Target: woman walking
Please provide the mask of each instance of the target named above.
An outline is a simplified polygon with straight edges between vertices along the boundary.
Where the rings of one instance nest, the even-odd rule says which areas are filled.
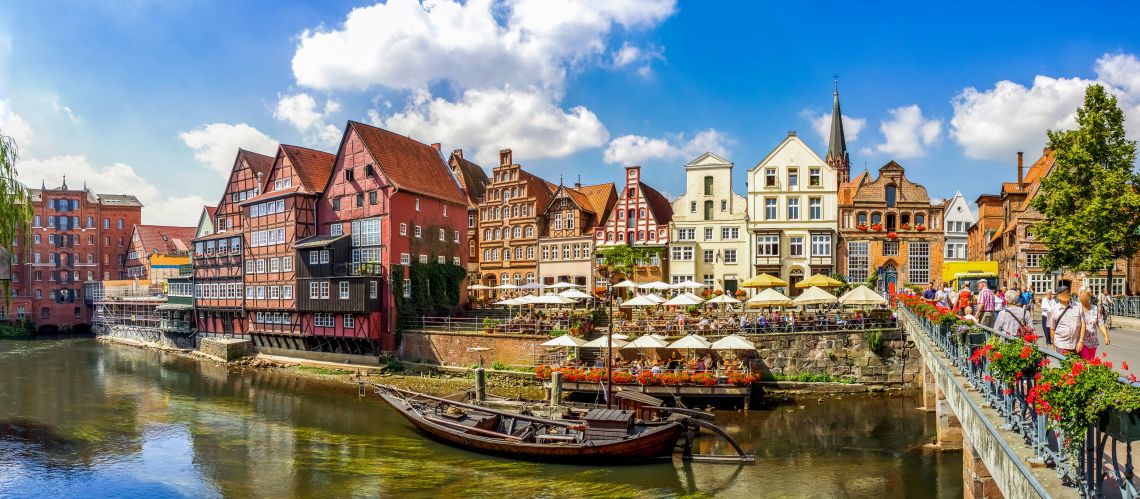
[[[1014,338],[1022,337],[1024,332],[1032,331],[1032,322],[1028,311],[1016,303],[1020,293],[1012,289],[1007,291],[1004,298],[1008,304],[998,312],[995,322],[994,330],[998,332]],[[1029,330],[1023,330],[1025,326]]]
[[[1079,294],[1080,308],[1082,316],[1082,323],[1080,337],[1080,355],[1083,360],[1090,361],[1096,357],[1096,351],[1099,345],[1097,333],[1103,333],[1105,345],[1111,345],[1108,329],[1102,320],[1097,305],[1092,304],[1093,292],[1089,287],[1083,286]]]
[[[1041,322],[1046,344],[1051,345],[1053,344],[1050,317],[1053,309],[1057,307],[1058,302],[1054,297],[1053,291],[1051,289],[1046,291],[1045,295],[1041,302]]]

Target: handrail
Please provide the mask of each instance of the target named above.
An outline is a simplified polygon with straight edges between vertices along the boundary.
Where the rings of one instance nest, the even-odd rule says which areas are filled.
[[[1119,442],[1098,428],[1091,429],[1083,437],[1084,444],[1076,463],[1072,463],[1057,443],[1065,441],[1067,436],[1049,427],[1046,416],[1038,414],[1026,398],[1035,384],[1033,377],[1024,377],[1010,385],[988,375],[989,361],[983,356],[976,365],[970,358],[973,352],[969,340],[950,330],[949,325],[932,323],[929,319],[917,315],[908,308],[899,306],[902,316],[917,326],[945,355],[951,368],[955,369],[966,378],[973,389],[981,393],[983,401],[995,409],[1005,420],[1003,428],[1021,434],[1025,442],[1034,449],[1035,459],[1047,465],[1055,465],[1058,475],[1065,485],[1077,487],[1084,497],[1103,497],[1105,475],[1110,473],[1122,489],[1123,497],[1140,497],[1140,492],[1132,481],[1131,442]],[[972,331],[981,331],[984,343],[994,336],[1007,340],[1019,339],[980,324],[973,324]],[[1036,344],[1033,346],[1052,362],[1061,362],[1065,357],[1054,351]],[[1115,457],[1117,445],[1126,445],[1126,462],[1122,463]],[[1118,382],[1136,386],[1140,385],[1120,375]],[[1111,464],[1111,472],[1104,472],[1104,464]],[[1029,472],[1016,458],[1022,473]],[[1111,448],[1111,457],[1105,454]]]

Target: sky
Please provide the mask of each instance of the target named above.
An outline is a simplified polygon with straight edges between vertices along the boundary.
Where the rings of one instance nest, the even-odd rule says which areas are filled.
[[[962,192],[970,202],[1016,178],[1016,152],[1025,151],[1027,164],[1040,157],[1047,129],[1070,128],[1087,84],[1105,83],[1125,110],[1130,138],[1140,139],[1140,35],[1131,24],[1108,20],[1137,18],[1140,4],[1126,2],[1103,8],[1065,3],[956,2],[945,6],[922,3],[789,2],[633,0],[423,0],[289,2],[184,0],[0,1],[0,133],[18,140],[20,178],[31,187],[86,184],[99,193],[134,193],[144,202],[144,223],[194,225],[202,205],[218,203],[238,147],[272,155],[279,141],[334,152],[348,119],[370,123],[464,154],[490,169],[500,148],[512,148],[515,162],[550,181],[618,182],[623,165],[643,165],[643,179],[672,198],[684,193],[684,164],[709,150],[734,162],[734,190],[745,195],[746,174],[793,129],[823,157],[836,74],[854,174],[895,160],[936,199]]]

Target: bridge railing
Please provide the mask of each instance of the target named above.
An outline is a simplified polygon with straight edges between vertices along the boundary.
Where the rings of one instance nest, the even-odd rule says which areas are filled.
[[[1140,296],[1117,296],[1112,298],[1113,303],[1107,307],[1110,314],[1135,318],[1140,318]]]
[[[1050,428],[1045,415],[1038,414],[1026,398],[1035,384],[1034,376],[1023,376],[1012,384],[1008,384],[991,376],[988,371],[989,361],[984,355],[976,362],[970,358],[974,351],[994,336],[1009,340],[1017,339],[976,323],[965,335],[956,330],[956,325],[934,323],[904,307],[898,307],[902,316],[919,326],[923,333],[941,349],[953,368],[966,378],[973,389],[980,392],[985,402],[997,411],[1003,419],[1002,428],[1019,434],[1035,453],[1033,461],[1054,468],[1064,484],[1079,489],[1083,497],[1103,497],[1106,477],[1111,476],[1120,489],[1121,498],[1140,498],[1140,492],[1134,483],[1131,443],[1117,440],[1097,427],[1090,429],[1085,435],[1071,437],[1075,440],[1083,439],[1084,443],[1075,463],[1060,447],[1069,436]],[[1035,346],[1051,364],[1057,364],[1065,358],[1053,350]],[[1121,376],[1117,382],[1140,386]],[[1118,449],[1123,449],[1125,455],[1119,456]]]

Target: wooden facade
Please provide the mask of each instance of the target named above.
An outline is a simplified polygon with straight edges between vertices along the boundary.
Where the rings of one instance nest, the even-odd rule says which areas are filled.
[[[491,180],[483,200],[479,206],[479,228],[481,232],[479,242],[479,268],[481,284],[492,286],[509,283],[517,286],[537,281],[538,240],[540,231],[538,211],[546,208],[549,204],[554,186],[542,179],[523,170],[519,164],[513,162],[511,149],[505,149],[500,152],[500,164],[493,169]]]
[[[539,215],[539,226],[542,230],[539,241],[539,252],[538,273],[540,282],[547,285],[563,281],[593,289],[594,229],[604,221],[616,203],[617,197],[616,189],[612,183],[583,186],[578,184],[571,186],[560,185],[553,194],[550,202]]]

